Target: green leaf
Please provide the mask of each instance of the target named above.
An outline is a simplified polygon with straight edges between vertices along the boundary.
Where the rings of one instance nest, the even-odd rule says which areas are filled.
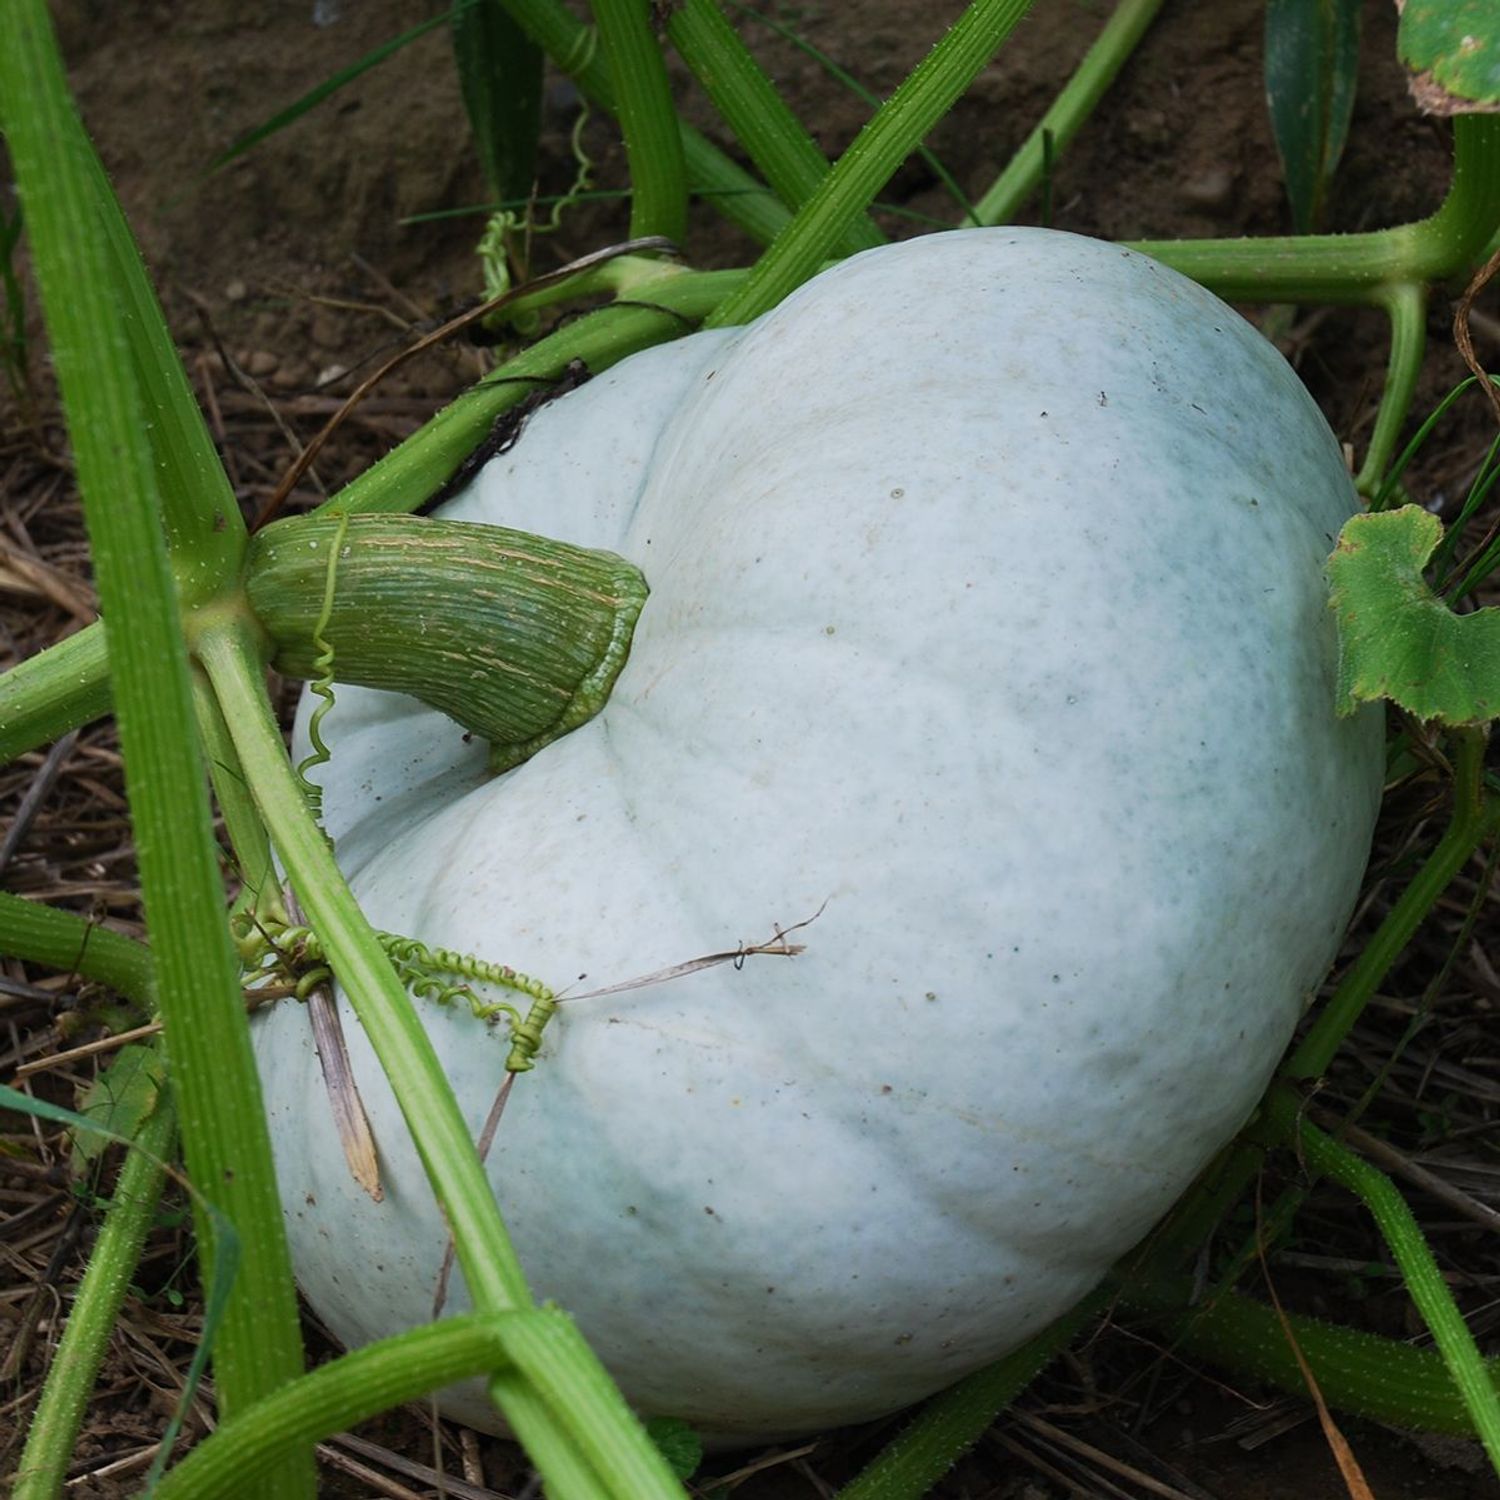
[[[1357,82],[1361,0],[1267,0],[1265,30],[1265,78],[1269,111],[1296,228],[1303,235],[1321,227],[1328,187],[1347,138]]]
[[[1345,524],[1328,568],[1339,631],[1338,713],[1348,716],[1362,702],[1389,698],[1419,718],[1454,725],[1481,725],[1500,714],[1500,607],[1457,616],[1433,591],[1421,573],[1438,546],[1444,530],[1436,517],[1413,505],[1395,511],[1358,515]]]
[[[80,1174],[101,1155],[112,1138],[133,1140],[156,1109],[163,1080],[157,1049],[133,1044],[120,1050],[111,1063],[94,1079],[81,1100],[79,1113],[89,1121],[105,1128],[110,1135],[93,1128],[75,1130],[71,1156],[74,1175]]]
[[[497,200],[528,199],[534,186],[542,93],[544,53],[513,20],[499,0],[476,0],[453,10],[452,38],[461,91],[486,179]]]
[[[1420,105],[1430,113],[1447,115],[1500,106],[1500,8],[1491,0],[1407,0],[1398,29],[1398,56],[1412,74],[1412,87]]]
[[[644,1422],[647,1434],[665,1459],[678,1479],[685,1481],[691,1478],[701,1464],[704,1450],[701,1437],[685,1420],[673,1417],[655,1417]]]

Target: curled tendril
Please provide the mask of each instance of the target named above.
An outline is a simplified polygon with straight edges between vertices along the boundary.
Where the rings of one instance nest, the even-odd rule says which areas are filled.
[[[521,1019],[516,1007],[502,1001],[485,1004],[468,984],[450,982],[439,974],[408,963],[397,964],[397,972],[404,985],[415,996],[446,1007],[462,1000],[477,1019],[488,1021],[503,1013],[514,1025]]]
[[[488,1022],[504,1015],[511,1028],[511,1046],[504,1066],[511,1072],[531,1071],[546,1025],[559,1004],[555,992],[537,978],[477,956],[445,948],[431,948],[414,938],[378,931],[374,934],[395,968],[401,983],[412,995],[446,1007],[462,1001],[476,1018]],[[321,941],[311,927],[287,925],[271,933],[260,929],[247,936],[241,950],[248,966],[265,971],[280,969],[294,977],[294,994],[303,1000],[316,986],[332,980]],[[517,1006],[505,1000],[485,1001],[475,992],[474,984],[486,984],[528,997],[532,1002],[524,1017]]]
[[[583,135],[590,116],[589,103],[583,98],[570,137],[570,145],[576,168],[574,180],[567,192],[555,199],[546,223],[538,223],[533,216],[533,204],[528,204],[523,214],[509,208],[498,208],[489,218],[476,249],[480,261],[486,299],[492,299],[510,291],[513,283],[509,251],[512,236],[518,233],[529,235],[555,232],[560,228],[564,214],[592,187],[595,164],[584,149]],[[575,68],[563,67],[564,73],[582,71],[592,59],[597,41],[597,31],[588,26],[581,37],[580,60]],[[485,320],[487,324],[506,321],[508,315],[500,312]],[[535,321],[536,314],[522,315]]]
[[[304,1002],[313,990],[332,981],[331,971],[325,966],[316,966],[301,973],[294,989],[295,998]]]
[[[592,187],[594,163],[585,150],[583,144],[584,131],[591,115],[587,101],[583,99],[570,135],[570,146],[576,167],[575,178],[567,193],[554,204],[547,228],[548,232],[556,231],[561,225],[563,213]],[[597,34],[590,28],[590,40]]]
[[[513,1073],[529,1071],[535,1066],[535,1058],[541,1043],[543,1030],[557,1008],[558,998],[549,991],[544,997],[536,997],[523,1021],[513,1026],[511,1037],[512,1045],[505,1064],[506,1070]]]
[[[473,981],[502,987],[526,995],[535,1001],[553,998],[553,992],[541,981],[507,966],[495,964],[472,955],[461,954],[445,949],[435,949],[429,954],[433,965],[445,972],[460,974]]]
[[[261,966],[270,950],[270,944],[263,930],[256,922],[252,913],[245,911],[231,917],[230,926],[231,938],[243,968],[253,970]]]
[[[313,632],[313,642],[318,651],[313,663],[317,674],[308,689],[321,700],[311,715],[308,724],[308,736],[313,749],[295,768],[312,816],[321,823],[323,788],[308,777],[308,771],[329,761],[332,755],[321,734],[322,721],[334,704],[333,679],[334,650],[325,633],[331,620],[335,591],[337,566],[349,521],[348,512],[339,515],[337,528],[330,543],[324,593],[321,610]]]

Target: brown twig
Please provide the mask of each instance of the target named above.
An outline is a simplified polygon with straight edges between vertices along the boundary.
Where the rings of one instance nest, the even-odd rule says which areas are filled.
[[[715,1488],[728,1490],[736,1487],[755,1475],[771,1469],[791,1464],[811,1454],[820,1446],[816,1440],[791,1449],[775,1451],[761,1456],[726,1475],[712,1480]]]
[[[331,983],[316,985],[307,998],[307,1013],[326,1091],[345,1160],[353,1178],[373,1201],[380,1202],[383,1198],[375,1140],[354,1077]]]
[[[367,1439],[348,1433],[342,1433],[329,1438],[322,1448],[335,1447],[384,1467],[458,1500],[506,1500],[502,1494],[473,1479],[459,1479],[428,1465],[406,1457]],[[468,1434],[468,1429],[461,1429],[461,1436]]]
[[[74,729],[53,744],[23,797],[0,845],[0,877],[4,873],[54,787],[63,765],[75,749],[79,732]]]
[[[821,916],[827,905],[827,900],[810,916],[786,928],[775,927],[773,938],[763,943],[751,945],[742,944],[734,950],[725,950],[709,954],[604,987],[576,994],[559,996],[558,1004],[572,1003],[626,992],[666,982],[726,963],[734,963],[738,969],[746,958],[754,956],[797,956],[805,951],[805,945],[788,943],[787,936],[808,927]]]
[[[81,624],[90,624],[97,616],[97,601],[91,586],[32,554],[26,553],[0,536],[0,587],[19,593],[44,598],[68,613]]]
[[[1165,1500],[1194,1500],[1191,1495],[1174,1485],[1167,1485],[1133,1466],[1057,1427],[1032,1413],[1019,1411],[1013,1414],[1018,1421],[1056,1446],[1073,1452],[1095,1465],[1131,1482],[1147,1493]]]
[[[284,419],[275,403],[256,380],[235,361],[220,337],[214,324],[207,303],[199,295],[189,290],[185,294],[199,313],[205,331],[223,362],[225,369],[242,389],[253,396],[270,417],[289,448],[299,455],[296,477],[300,478],[311,465],[311,456]],[[315,473],[311,477],[321,492],[326,493],[326,488]]]
[[[1487,395],[1496,417],[1500,424],[1500,393],[1475,354],[1470,324],[1473,305],[1483,287],[1500,271],[1500,250],[1497,250],[1471,280],[1459,300],[1455,310],[1453,336],[1460,355]]]
[[[1267,1259],[1262,1232],[1263,1227],[1260,1186],[1257,1182],[1255,1207],[1256,1219],[1256,1248],[1269,1298],[1316,1410],[1322,1431],[1352,1500],[1376,1500],[1350,1445],[1335,1421],[1297,1339],[1280,1301]]]
[[[129,1044],[160,1034],[163,1028],[160,1022],[150,1022],[139,1027],[112,1034],[61,1052],[51,1053],[35,1061],[26,1063],[16,1069],[13,1078],[18,1081],[43,1072],[55,1071],[81,1060],[118,1050]],[[247,1009],[255,1009],[264,1004],[289,996],[291,988],[268,986],[244,993]]]

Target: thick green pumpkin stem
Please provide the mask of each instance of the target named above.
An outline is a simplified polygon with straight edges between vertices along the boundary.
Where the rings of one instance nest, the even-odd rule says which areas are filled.
[[[492,767],[506,770],[591,718],[603,706],[627,657],[634,627],[649,590],[639,570],[614,554],[592,551],[498,527],[408,516],[324,514],[294,518],[266,527],[251,539],[247,571],[248,600],[273,645],[272,665],[288,676],[319,679],[329,668],[324,648],[330,648],[333,680],[411,694],[490,741]],[[332,550],[332,602],[323,621]]]

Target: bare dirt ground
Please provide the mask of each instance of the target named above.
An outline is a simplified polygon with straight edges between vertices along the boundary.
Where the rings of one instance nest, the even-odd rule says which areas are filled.
[[[476,295],[478,215],[436,218],[484,199],[442,27],[426,35],[221,172],[207,167],[237,137],[374,47],[435,13],[413,0],[323,2],[274,7],[57,0],[55,15],[81,108],[143,246],[247,514],[257,510],[288,462],[291,442],[310,438],[360,369]],[[949,1500],[1167,1496],[1206,1500],[1317,1500],[1345,1493],[1311,1406],[1181,1358],[1144,1327],[1115,1316],[1059,1362],[935,1492]],[[1058,163],[1049,201],[1055,226],[1115,238],[1264,234],[1289,228],[1259,75],[1263,6],[1253,0],[1197,5],[1170,3],[1094,118]],[[1497,1203],[1494,906],[1476,865],[1393,974],[1330,1082],[1335,1098],[1357,1097],[1420,1007],[1428,1021],[1390,1074],[1369,1127],[1476,1199]],[[30,402],[0,394],[0,667],[92,620],[94,602],[64,436],[35,319]],[[21,1432],[97,1222],[98,1182],[70,1191],[62,1143],[11,1116],[0,1149],[0,1211],[8,1217],[0,1278],[0,1432]],[[132,1492],[178,1390],[200,1316],[182,1214],[174,1209],[152,1238],[96,1396],[68,1494],[102,1499]],[[2,873],[8,889],[70,905],[131,933],[141,932],[118,757],[108,723],[83,731]],[[1447,132],[1412,109],[1393,59],[1393,14],[1368,6],[1359,105],[1331,207],[1331,227],[1348,230],[1402,222],[1435,208],[1447,180]],[[1108,12],[1101,0],[1043,3],[929,143],[968,194],[978,195],[1035,121]],[[324,1448],[328,1495],[533,1495],[526,1464],[512,1447],[399,1412]],[[1421,1335],[1385,1250],[1342,1194],[1316,1189],[1275,1275],[1288,1306],[1397,1336]],[[1283,342],[1341,438],[1362,451],[1379,393],[1385,329],[1373,313],[1317,310],[1279,325]],[[943,16],[915,0],[861,0],[860,5],[761,5],[884,95],[935,39]],[[460,344],[412,363],[361,409],[295,496],[303,504],[351,477],[481,372],[489,356]],[[1380,1500],[1472,1500],[1500,1493],[1473,1444],[1412,1437],[1351,1419],[1343,1426]],[[10,962],[0,968],[0,1076],[98,1033],[114,1018],[104,998]],[[896,1428],[888,1422],[800,1449],[719,1461],[705,1490],[759,1500],[830,1495]],[[867,113],[819,64],[752,17],[744,31],[828,153],[844,148]],[[1411,1197],[1484,1346],[1496,1346],[1495,1240],[1449,1205],[1414,1190]],[[1391,798],[1357,935],[1370,931],[1393,895],[1405,853],[1431,844],[1443,819],[1432,781]],[[1413,490],[1427,501],[1461,490],[1491,435],[1478,408],[1450,423],[1414,472]],[[625,235],[618,198],[578,203],[535,251],[539,272]],[[882,226],[899,235],[956,211],[931,170],[914,161],[887,188]],[[548,88],[539,188],[560,193],[572,181],[576,92],[557,76]],[[755,247],[700,204],[684,250],[700,266],[744,263]],[[1447,334],[1452,296],[1438,295],[1419,411],[1461,373]],[[595,117],[582,135],[600,189],[620,185],[624,164],[610,123]],[[0,832],[44,774],[41,755],[0,772]],[[44,1075],[60,1100],[88,1081],[90,1062]],[[1491,291],[1480,355],[1500,361]],[[716,133],[702,101],[686,105],[695,122]],[[1459,935],[1470,902],[1483,908],[1473,932]],[[0,1435],[0,1474],[15,1462]]]

